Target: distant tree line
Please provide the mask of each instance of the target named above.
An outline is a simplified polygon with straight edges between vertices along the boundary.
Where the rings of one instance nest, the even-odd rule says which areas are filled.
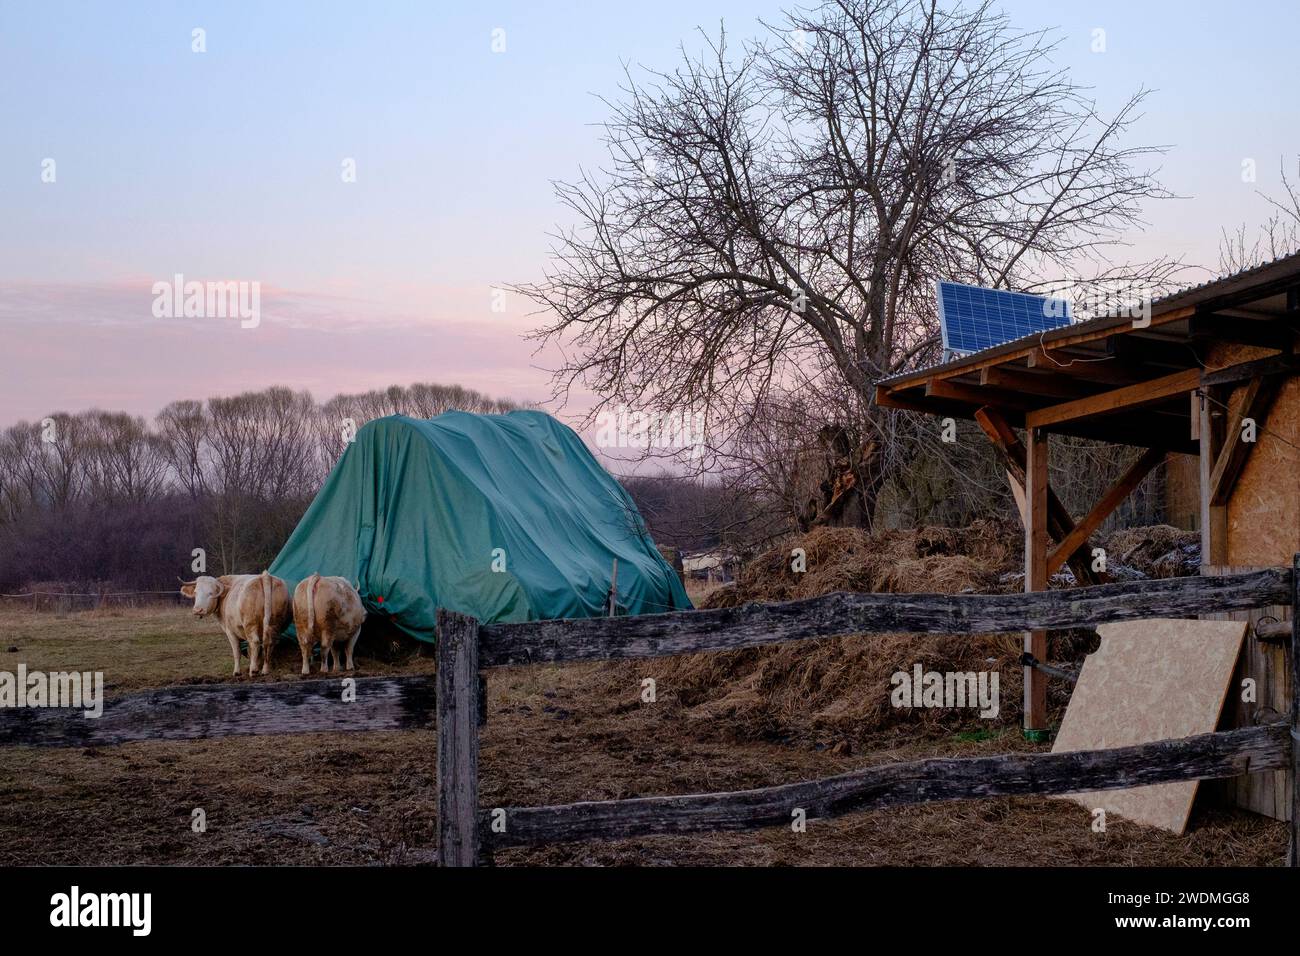
[[[124,413],[94,410],[17,423],[0,433],[0,593],[42,585],[79,590],[169,590],[180,575],[192,576],[193,550],[203,548],[209,574],[259,571],[270,564],[345,448],[349,430],[391,413],[428,419],[453,408],[486,414],[518,407],[454,385],[418,384],[334,397],[320,404],[307,392],[275,387],[228,397],[172,402],[150,421]],[[846,457],[870,432],[826,423],[856,420],[851,408],[826,409],[805,398],[795,405],[770,402],[730,437],[729,458],[743,463],[733,471],[720,462],[711,475],[667,471],[622,478],[656,542],[692,552],[724,547],[745,555],[817,523],[814,504],[827,496],[817,485],[827,473],[853,476]],[[987,442],[972,424],[962,422],[956,443],[941,442],[933,419],[901,413],[893,419],[886,472],[874,526],[964,525],[981,516],[1016,520],[1005,477]],[[1082,514],[1126,466],[1131,453],[1081,440],[1060,439],[1053,452],[1053,485],[1074,514]],[[1162,519],[1162,473],[1159,469],[1126,504],[1119,524],[1148,524]]]
[[[345,447],[347,430],[388,414],[428,418],[454,408],[474,412],[504,412],[518,406],[457,386],[419,384],[355,394],[341,394],[319,405],[308,392],[279,387],[203,401],[187,400],[170,403],[152,421],[120,412],[93,410],[74,414],[57,412],[39,421],[18,423],[0,432],[0,592],[49,581],[86,588],[168,589],[180,574],[189,575],[195,548],[203,548],[209,574],[259,571],[269,565]]]

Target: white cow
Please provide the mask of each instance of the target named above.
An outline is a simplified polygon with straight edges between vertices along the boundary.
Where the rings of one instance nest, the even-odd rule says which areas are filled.
[[[346,670],[354,670],[353,651],[365,618],[365,611],[358,592],[344,577],[324,577],[314,573],[296,585],[293,600],[293,618],[302,657],[302,674],[308,674],[311,649],[318,642],[321,646],[321,671],[327,673],[331,670],[329,657],[333,653],[335,671],[339,668],[341,654],[334,649],[335,644],[346,645]]]
[[[285,581],[264,571],[261,575],[225,575],[218,577],[202,576],[190,582],[184,582],[180,593],[194,600],[193,614],[201,618],[215,613],[230,644],[234,664],[233,675],[239,676],[240,639],[247,641],[250,661],[249,676],[256,674],[261,660],[261,674],[268,674],[274,643],[291,618],[288,589]]]

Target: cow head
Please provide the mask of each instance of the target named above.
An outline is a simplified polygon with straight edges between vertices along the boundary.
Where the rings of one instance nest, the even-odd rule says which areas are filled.
[[[202,618],[217,611],[222,597],[226,590],[225,584],[217,578],[209,576],[201,576],[191,582],[182,582],[181,592],[185,597],[194,599],[193,613],[198,617]]]

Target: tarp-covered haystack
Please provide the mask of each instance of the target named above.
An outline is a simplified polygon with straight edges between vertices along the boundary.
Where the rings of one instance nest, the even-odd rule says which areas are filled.
[[[438,606],[472,615],[484,623],[586,617],[606,614],[614,562],[617,558],[617,600],[621,613],[641,614],[691,607],[680,581],[656,549],[631,498],[572,430],[540,411],[517,411],[499,416],[449,412],[428,421],[395,415],[367,423],[360,429],[269,570],[294,585],[312,572],[340,576],[357,583],[368,612],[389,617],[400,629],[421,640],[433,641]]]

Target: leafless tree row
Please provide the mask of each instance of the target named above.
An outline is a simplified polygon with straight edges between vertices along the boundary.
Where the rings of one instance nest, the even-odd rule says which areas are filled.
[[[369,420],[394,413],[428,418],[453,408],[478,412],[503,412],[514,406],[457,386],[419,384],[366,393],[339,395],[320,405],[309,394],[279,387],[227,397],[172,402],[151,422],[119,412],[56,413],[36,422],[20,422],[0,432],[0,586],[11,587],[35,580],[114,581],[125,587],[157,587],[190,570],[194,548],[202,548],[213,574],[262,568],[270,561],[344,449],[348,437]]]

